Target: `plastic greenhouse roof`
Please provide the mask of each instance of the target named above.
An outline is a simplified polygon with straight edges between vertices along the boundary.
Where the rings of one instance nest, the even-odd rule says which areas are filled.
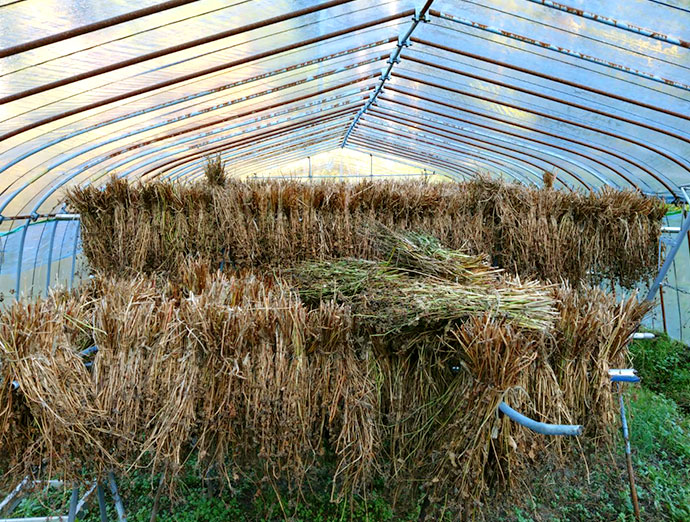
[[[551,1],[547,0],[380,0],[233,0],[136,0],[0,0],[0,215],[48,213],[60,207],[64,188],[75,184],[102,183],[113,173],[126,178],[191,180],[199,174],[208,153],[221,152],[237,175],[249,174],[340,147],[404,160],[462,180],[483,169],[531,184],[541,184],[543,171],[556,169],[561,189],[633,188],[667,197],[680,196],[679,186],[690,182],[690,2],[684,0]]]

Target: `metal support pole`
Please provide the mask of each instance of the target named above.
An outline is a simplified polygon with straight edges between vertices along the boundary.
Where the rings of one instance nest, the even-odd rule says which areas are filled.
[[[73,486],[70,500],[68,516],[68,522],[75,522],[76,518],[77,510],[77,506],[79,499],[79,487],[76,482]]]
[[[108,479],[109,485],[115,506],[119,522],[126,522],[126,516],[122,500],[118,492],[114,474],[111,470],[108,474]]]
[[[646,300],[650,301],[654,300],[656,293],[663,281],[674,260],[675,257],[683,241],[690,231],[690,216],[683,221],[679,234],[675,237],[671,248],[665,260],[646,297]]]
[[[5,498],[0,504],[0,513],[1,515],[6,509],[8,512],[12,512],[9,508],[13,501],[29,483],[31,477],[26,476]]]
[[[26,223],[22,231],[19,248],[18,255],[16,272],[15,291],[15,299],[19,301],[20,295],[21,279],[23,258],[24,252],[24,248],[26,237],[31,220],[27,219]]]
[[[370,177],[373,178],[373,155],[371,154],[369,154],[370,158]]]
[[[79,221],[76,226],[75,237],[72,251],[71,274],[70,272],[69,289],[72,290],[74,283],[74,279],[76,267],[76,260],[77,250],[81,226]]]
[[[98,483],[94,481],[90,488],[88,489],[84,495],[79,501],[76,507],[76,514],[80,513],[86,503],[88,498],[93,492],[96,488]]]
[[[101,522],[108,522],[107,512],[106,505],[104,490],[102,484],[99,482],[97,485],[97,496],[99,505],[100,517]]]
[[[632,502],[636,519],[639,522],[641,521],[638,498],[635,483],[634,472],[632,467],[631,448],[629,438],[629,432],[626,417],[624,402],[620,382],[616,382],[619,401],[621,419],[622,423],[622,430],[625,443],[625,449],[627,468]]]
[[[688,219],[688,211],[686,207],[690,208],[690,202],[688,202],[688,204],[683,207],[683,211],[682,216],[683,214],[683,219]],[[688,248],[690,254],[690,231],[689,229],[687,233],[688,247]],[[684,188],[680,189],[685,193],[685,189]]]
[[[311,181],[312,178],[312,172],[311,157],[309,156],[307,157],[308,161],[308,176]]]
[[[45,287],[45,294],[47,295],[49,291],[51,278],[52,268],[53,255],[54,243],[58,221],[54,221],[53,224],[51,236],[49,244],[49,248],[47,266],[47,271]]]

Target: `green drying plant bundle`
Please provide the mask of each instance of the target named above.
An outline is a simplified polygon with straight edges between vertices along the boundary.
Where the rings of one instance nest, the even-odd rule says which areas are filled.
[[[223,186],[211,181],[185,185],[162,182],[131,184],[116,178],[103,187],[90,186],[71,189],[66,196],[71,209],[81,214],[84,251],[92,268],[102,273],[175,273],[189,256],[205,259],[215,267],[270,268],[289,266],[301,261],[350,257],[376,260],[377,231],[366,227],[372,220],[393,229],[419,232],[438,238],[447,248],[489,257],[495,265],[521,277],[542,280],[597,283],[606,278],[630,288],[656,272],[661,221],[666,209],[662,201],[631,191],[603,190],[588,194],[540,189],[480,177],[463,183],[378,182],[309,184],[290,181],[245,182],[228,179]]]

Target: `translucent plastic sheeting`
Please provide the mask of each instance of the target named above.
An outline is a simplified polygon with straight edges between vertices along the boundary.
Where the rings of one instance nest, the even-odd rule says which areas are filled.
[[[11,304],[16,296],[35,297],[45,295],[51,289],[60,287],[69,288],[80,282],[85,275],[85,265],[81,254],[80,233],[80,222],[76,220],[65,221],[43,220],[18,226],[0,234],[0,306]]]
[[[510,0],[471,1],[443,0],[327,0],[170,0],[165,2],[120,0],[25,0],[0,3],[0,215],[48,213],[61,206],[65,189],[76,184],[102,184],[112,175],[135,179],[168,179],[184,182],[198,178],[207,154],[221,153],[235,176],[250,175],[341,147],[405,161],[463,180],[481,171],[540,186],[544,170],[555,171],[562,190],[595,190],[604,185],[636,189],[671,199],[679,195],[678,186],[690,182],[690,6],[645,0],[590,1]]]
[[[390,159],[379,154],[375,155],[347,149],[341,149],[319,154],[287,163],[281,167],[273,168],[267,167],[266,171],[256,173],[256,177],[271,177],[308,179],[310,176],[316,180],[320,180],[328,178],[350,180],[356,181],[366,177],[391,179],[430,176],[436,173],[432,170],[426,170],[422,164]]]
[[[687,344],[690,340],[690,248],[688,244],[688,238],[684,237],[679,251],[660,288],[660,292],[663,296],[663,302],[659,297],[656,301],[656,305],[652,312],[645,318],[644,325],[654,330],[667,332],[670,336]],[[665,225],[671,227],[679,227],[682,222],[680,213],[665,218]],[[662,235],[662,243],[668,245],[678,237],[675,233],[667,233]],[[644,296],[646,288],[641,288],[641,292]]]

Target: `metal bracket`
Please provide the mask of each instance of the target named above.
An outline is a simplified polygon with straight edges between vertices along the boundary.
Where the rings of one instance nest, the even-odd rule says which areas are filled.
[[[427,12],[422,13],[422,9],[418,7],[416,8],[415,9],[415,13],[413,16],[413,21],[417,22],[417,23],[421,22],[426,23],[430,22],[430,18]]]
[[[640,382],[640,378],[637,374],[636,369],[609,369],[608,373],[610,378],[612,382]]]

